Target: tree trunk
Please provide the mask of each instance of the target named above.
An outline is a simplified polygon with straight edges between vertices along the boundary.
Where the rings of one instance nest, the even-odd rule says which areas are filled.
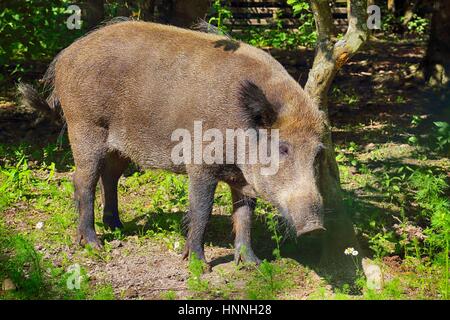
[[[406,31],[408,23],[410,22],[417,10],[420,4],[420,0],[409,0],[398,4],[399,8],[396,13],[397,18],[398,17],[403,17],[402,26],[403,26],[403,30]]]
[[[87,0],[89,1],[85,1],[84,9],[85,13],[86,25],[88,30],[94,28],[103,21],[105,17],[104,14],[104,0]]]
[[[325,226],[327,230],[323,238],[321,264],[331,270],[344,272],[343,276],[354,274],[355,270],[351,260],[344,256],[344,250],[348,247],[358,248],[353,226],[346,212],[342,199],[338,168],[335,158],[335,154],[331,136],[330,121],[328,115],[328,101],[327,97],[330,86],[337,72],[360,47],[368,39],[367,18],[367,0],[351,0],[348,16],[349,25],[345,37],[333,44],[333,23],[331,10],[328,0],[310,0],[315,19],[318,37],[314,62],[309,74],[305,89],[311,96],[319,107],[326,115],[325,125],[326,129],[324,140],[326,147],[326,157],[321,165],[319,186],[323,197],[326,210],[325,219]]]
[[[155,19],[157,22],[166,24],[169,23],[174,13],[175,0],[156,0],[157,15],[156,15]]]
[[[189,28],[194,24],[198,22],[199,19],[204,19],[207,14],[208,10],[210,6],[210,0],[176,0],[173,10],[173,14],[170,20],[171,24],[182,27]]]
[[[437,0],[434,4],[430,36],[426,56],[423,62],[423,66],[425,79],[431,86],[441,86],[445,87],[450,85],[450,4],[450,0]]]
[[[155,17],[154,18],[155,12],[155,1],[157,0],[143,0],[140,5],[141,13],[141,19],[145,21],[153,21]]]
[[[129,17],[131,13],[127,3],[126,0],[116,0],[117,6],[117,16],[122,17]]]
[[[395,1],[393,0],[387,0],[387,7],[389,11],[394,12],[395,12]]]

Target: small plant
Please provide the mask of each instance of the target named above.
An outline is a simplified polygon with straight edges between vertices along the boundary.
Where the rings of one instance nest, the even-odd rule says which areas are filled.
[[[436,128],[436,138],[439,152],[440,151],[445,151],[445,150],[449,151],[450,149],[450,123],[442,121],[438,122],[434,122],[434,124]]]
[[[301,0],[289,1],[287,3],[293,7],[294,15],[299,20],[297,29],[286,29],[283,23],[283,18],[284,12],[281,10],[276,11],[274,15],[273,22],[270,27],[254,27],[246,28],[242,34],[236,35],[239,39],[254,46],[261,47],[270,47],[286,49],[290,49],[302,46],[313,47],[316,41],[317,37],[315,29],[314,18],[307,1]]]
[[[397,96],[396,97],[395,102],[398,104],[402,104],[406,103],[406,100],[403,96],[399,95]]]
[[[418,35],[422,35],[426,34],[429,27],[429,19],[421,17],[416,14],[413,14],[413,15],[406,24],[406,26],[409,32],[414,33]],[[405,17],[401,17],[401,21],[403,24]]]
[[[357,104],[360,100],[354,89],[348,89],[345,91],[340,88],[336,86],[334,86],[331,93],[332,97],[337,101],[346,105],[351,106]]]
[[[159,178],[158,187],[157,191],[153,194],[152,201],[152,205],[158,213],[170,212],[179,211],[185,211],[187,207],[188,199],[187,178],[183,176],[166,173],[162,173]]]
[[[19,235],[1,239],[2,250],[9,249],[8,260],[1,264],[1,268],[0,273],[8,275],[25,296],[34,297],[38,297],[43,295],[45,291],[45,288],[42,259],[40,255],[35,250],[32,244],[25,238],[22,236]],[[2,231],[4,238],[5,236],[5,230]]]
[[[267,225],[269,230],[272,234],[271,239],[275,241],[276,247],[273,251],[273,256],[274,254],[275,259],[281,259],[280,244],[282,239],[282,235],[278,232],[278,215],[275,211],[271,211],[267,213],[266,220]]]
[[[202,280],[202,276],[206,267],[205,262],[198,258],[195,253],[190,255],[189,262],[189,269],[190,275],[187,281],[187,285],[189,290],[197,293],[204,293],[209,291],[209,282],[206,280]]]
[[[275,263],[271,263],[265,260],[264,260],[259,267],[256,268],[256,271],[253,277],[247,284],[247,295],[249,299],[258,300],[271,300],[275,299],[277,294],[283,289],[290,285],[289,281],[283,277],[283,268]]]
[[[411,125],[414,127],[416,127],[420,125],[423,121],[423,120],[420,116],[416,115],[414,115],[412,116]]]
[[[380,259],[385,256],[386,256],[395,252],[395,242],[391,241],[393,237],[392,238],[392,233],[386,233],[388,234],[381,233],[377,233],[377,234],[369,239],[370,248],[372,249],[375,255],[375,257]]]
[[[91,296],[90,299],[95,300],[115,300],[115,296],[114,291],[111,285],[105,285],[97,287],[96,286],[95,290]]]
[[[357,157],[357,152],[359,151],[360,147],[354,142],[350,142],[347,148],[341,150],[337,149],[336,150],[336,161],[342,163],[348,162],[351,166],[358,167],[360,163]]]
[[[209,20],[208,23],[216,26],[219,31],[223,34],[227,34],[229,31],[227,27],[224,23],[225,19],[231,19],[232,17],[232,12],[225,6],[223,4],[224,1],[220,0],[215,0],[212,4],[212,16]]]
[[[385,287],[380,291],[374,290],[375,289],[366,288],[364,295],[364,299],[369,300],[396,300],[404,298],[403,293],[403,287],[401,282],[399,278],[395,278],[390,281],[386,283]]]
[[[167,300],[176,300],[177,296],[175,291],[171,290],[169,290],[165,292],[162,295],[162,299]]]

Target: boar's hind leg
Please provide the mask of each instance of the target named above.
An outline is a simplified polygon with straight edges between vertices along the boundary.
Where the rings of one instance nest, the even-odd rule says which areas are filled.
[[[103,212],[103,222],[106,228],[113,230],[117,228],[124,228],[119,217],[117,187],[119,179],[128,164],[128,160],[123,158],[115,152],[111,152],[107,154],[104,165],[102,169],[101,177],[100,181],[102,194]]]
[[[250,198],[243,195],[238,191],[231,188],[232,192],[233,210],[233,228],[235,235],[235,263],[237,264],[241,261],[259,264],[260,261],[251,248],[251,219],[255,206],[255,199]]]
[[[73,143],[72,147],[76,168],[73,179],[75,190],[75,202],[78,208],[79,214],[79,220],[77,242],[82,245],[89,243],[96,248],[101,248],[101,244],[95,232],[94,219],[94,211],[95,191],[104,159],[104,148],[101,142],[101,133],[93,129],[91,131],[81,130],[71,130],[69,126],[69,137]]]
[[[193,253],[200,259],[206,262],[204,254],[204,233],[211,214],[214,198],[214,194],[218,181],[206,172],[204,172],[200,169],[196,169],[192,170],[188,170],[189,180],[189,211],[186,217],[188,232],[185,249],[182,257],[187,260]]]

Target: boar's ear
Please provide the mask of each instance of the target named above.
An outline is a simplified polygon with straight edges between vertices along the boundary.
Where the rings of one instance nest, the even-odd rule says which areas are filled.
[[[240,92],[240,104],[245,118],[248,119],[249,125],[252,127],[269,127],[275,122],[277,117],[277,113],[274,106],[269,102],[261,89],[257,85],[250,81],[246,81],[241,85]]]

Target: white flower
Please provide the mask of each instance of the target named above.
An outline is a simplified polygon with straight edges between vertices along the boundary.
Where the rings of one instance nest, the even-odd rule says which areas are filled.
[[[40,221],[36,224],[35,228],[39,230],[43,228],[44,224],[42,221]]]
[[[358,251],[356,250],[355,249],[352,253],[353,256],[357,256],[358,255]]]
[[[355,251],[354,248],[350,247],[348,248],[346,248],[344,252],[345,255],[350,255],[354,254]]]
[[[173,246],[174,250],[178,250],[180,247],[180,243],[181,242],[178,241],[174,242]]]

